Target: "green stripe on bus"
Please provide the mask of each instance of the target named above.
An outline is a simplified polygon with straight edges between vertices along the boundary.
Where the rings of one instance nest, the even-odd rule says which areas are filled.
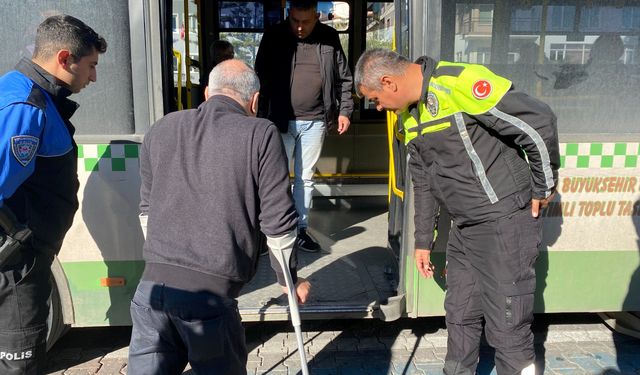
[[[630,283],[637,282],[638,265],[640,261],[640,253],[636,250],[631,251],[542,251],[537,262],[537,288],[535,302],[535,311],[539,313],[570,312],[621,311],[640,311],[640,295],[629,295]],[[417,284],[414,289],[407,285],[407,289],[417,294],[417,316],[439,316],[444,315],[445,278],[441,275],[445,261],[445,253],[436,251],[431,258],[437,269],[437,276],[433,279],[416,278]],[[414,262],[410,265],[415,268]],[[407,299],[414,297],[409,295]]]
[[[640,143],[636,142],[624,143],[609,143],[596,142],[592,143],[560,143],[561,168],[583,169],[594,168],[602,169],[617,168],[637,168],[640,164],[638,160],[640,156]],[[78,146],[78,156],[81,170],[88,172],[98,172],[103,171],[124,172],[131,168],[138,168],[137,160],[139,156],[139,144],[84,144]],[[134,162],[127,167],[127,160]]]
[[[129,305],[144,269],[144,261],[138,261],[111,261],[65,262],[62,265],[69,283],[74,307],[75,319],[75,326],[131,325],[129,310]],[[101,278],[124,278],[125,282],[124,286],[107,287],[101,286]]]
[[[78,146],[79,170],[86,172],[98,172],[103,171],[124,172],[132,168],[137,168],[139,155],[139,150],[140,144],[83,144]],[[128,169],[127,164],[130,164]],[[128,163],[127,160],[131,161]]]

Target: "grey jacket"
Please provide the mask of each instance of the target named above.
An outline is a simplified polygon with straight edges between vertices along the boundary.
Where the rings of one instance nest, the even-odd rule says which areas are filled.
[[[237,297],[242,286],[252,278],[256,270],[259,248],[264,240],[261,231],[269,237],[278,237],[296,230],[297,216],[291,196],[286,158],[280,134],[275,126],[268,120],[249,117],[239,103],[227,96],[219,95],[208,99],[196,109],[171,113],[154,124],[144,138],[140,155],[140,168],[142,180],[140,210],[148,215],[147,235],[143,253],[146,265],[142,279],[161,283],[187,290],[208,290],[219,295]],[[272,263],[272,267],[281,273],[279,266]]]

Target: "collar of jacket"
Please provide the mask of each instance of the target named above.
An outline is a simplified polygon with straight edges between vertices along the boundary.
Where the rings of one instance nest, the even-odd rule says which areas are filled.
[[[420,118],[419,113],[418,104],[426,102],[428,90],[428,86],[431,78],[437,66],[438,61],[427,56],[421,56],[413,63],[421,65],[422,69],[423,78],[421,90],[421,96],[418,102],[413,104],[408,107],[408,112],[417,120]]]
[[[428,90],[428,86],[431,78],[438,64],[438,61],[434,59],[427,56],[423,56],[418,58],[415,62],[416,64],[420,64],[422,68],[423,79],[422,83],[421,96],[420,101],[422,102],[426,101],[427,94]]]
[[[215,94],[208,99],[199,106],[199,109],[210,111],[231,112],[249,116],[246,111],[244,107],[234,99],[230,97],[223,94]]]
[[[22,58],[15,67],[15,69],[30,79],[47,92],[52,98],[60,115],[67,120],[72,116],[79,107],[79,104],[67,98],[73,93],[69,89],[56,83],[56,79],[49,73],[41,67],[32,61],[26,58]]]

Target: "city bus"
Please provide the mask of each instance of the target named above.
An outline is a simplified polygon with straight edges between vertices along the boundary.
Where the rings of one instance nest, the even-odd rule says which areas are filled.
[[[423,54],[442,60],[483,64],[512,81],[516,88],[547,102],[558,116],[562,163],[557,197],[545,212],[544,238],[538,263],[537,312],[625,312],[640,310],[639,124],[633,110],[640,107],[636,93],[640,83],[640,2],[632,0],[599,1],[547,0],[347,0],[318,2],[319,21],[336,28],[351,68],[365,49],[381,47],[394,49],[413,60]],[[36,26],[48,15],[65,12],[81,19],[107,38],[110,50],[100,58],[97,82],[73,97],[82,105],[72,120],[77,127],[80,208],[52,267],[53,290],[49,320],[51,345],[69,327],[130,325],[129,304],[145,265],[142,259],[143,235],[138,221],[139,185],[138,146],[151,125],[168,112],[198,107],[211,62],[210,44],[219,38],[233,43],[237,57],[252,66],[264,29],[287,18],[287,0],[228,1],[224,0],[136,0],[88,1],[53,0],[38,2],[10,2],[3,5],[3,50],[18,52],[0,57],[0,72],[11,70],[19,57],[31,57]],[[344,246],[338,252],[300,255],[300,273],[313,279],[315,298],[301,309],[303,319],[364,318],[394,319],[444,315],[445,273],[439,272],[434,279],[420,279],[413,263],[413,199],[402,132],[398,131],[394,114],[377,112],[371,102],[356,97],[351,129],[346,135],[328,134],[318,167],[315,204],[336,207],[335,218],[348,216],[352,225],[337,233],[331,220],[311,223],[314,235],[332,231],[331,241]],[[256,277],[239,297],[239,308],[244,321],[287,320],[287,307],[267,262],[261,259]],[[450,220],[442,213],[433,258],[438,270],[445,270],[444,250]],[[350,241],[363,231],[369,242]],[[358,201],[383,203],[383,210]],[[609,51],[593,52],[598,44]],[[382,215],[384,223],[370,221]],[[605,56],[604,61],[595,61],[594,56]]]

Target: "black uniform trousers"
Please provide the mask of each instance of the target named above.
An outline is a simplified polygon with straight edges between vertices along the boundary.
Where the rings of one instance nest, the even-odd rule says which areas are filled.
[[[44,373],[46,362],[46,349],[47,321],[49,310],[49,300],[51,289],[50,267],[53,257],[37,253],[31,249],[23,249],[14,259],[0,269],[0,374],[7,375],[35,375]]]
[[[128,373],[138,375],[182,374],[187,362],[191,365],[192,371],[196,374],[219,375],[246,375],[247,352],[244,331],[235,299],[221,296],[205,291],[195,292],[172,288],[163,284],[147,281],[141,281],[136,291],[130,308],[133,325],[129,350]]]
[[[535,265],[541,239],[542,219],[531,217],[531,211],[529,207],[499,219],[463,227],[452,226],[446,254],[447,262],[447,290],[445,300],[446,319],[448,334],[447,352],[444,371],[448,375],[474,374],[478,362],[483,317],[485,321],[485,335],[488,342],[496,351],[495,359],[497,374],[502,375],[519,373],[534,362],[535,358],[532,331],[534,293],[536,284]]]

